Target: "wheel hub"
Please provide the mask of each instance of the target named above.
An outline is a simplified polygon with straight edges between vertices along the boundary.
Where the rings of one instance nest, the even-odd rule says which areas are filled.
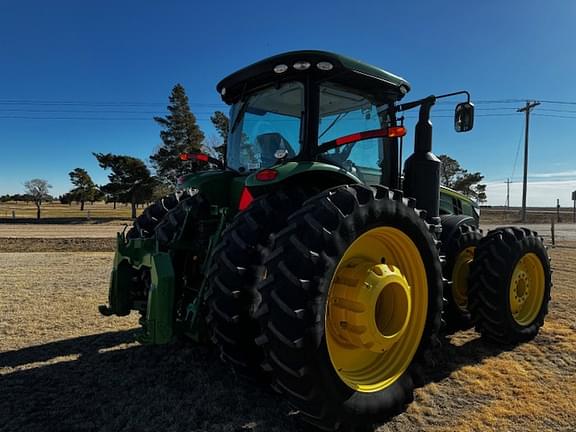
[[[528,253],[518,261],[514,269],[510,284],[509,300],[510,302],[510,310],[515,321],[521,325],[528,325],[534,320],[540,310],[544,294],[544,272],[541,264],[537,256],[532,253]]]
[[[458,256],[453,269],[451,291],[452,289],[452,295],[457,306],[460,309],[464,312],[467,312],[468,302],[468,278],[471,264],[474,258],[475,247],[468,247],[461,252]]]
[[[411,289],[406,279],[398,268],[392,265],[380,264],[374,265],[356,260],[352,260],[345,264],[334,280],[334,294],[331,298],[331,312],[329,316],[330,322],[335,334],[341,343],[369,350],[373,352],[383,352],[388,350],[401,338],[407,327],[411,313]]]
[[[428,302],[428,290],[426,270],[419,249],[408,235],[395,227],[376,227],[359,236],[345,251],[333,275],[326,301],[325,329],[327,347],[332,365],[343,382],[356,391],[367,392],[379,391],[393,384],[409,366],[419,346],[426,321]]]

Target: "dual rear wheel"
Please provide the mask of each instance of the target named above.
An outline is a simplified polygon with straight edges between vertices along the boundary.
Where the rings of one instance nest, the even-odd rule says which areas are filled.
[[[268,372],[275,387],[287,395],[308,422],[329,430],[346,423],[382,421],[400,412],[412,400],[415,383],[421,381],[418,371],[427,351],[437,339],[442,303],[442,278],[436,242],[422,213],[415,209],[413,200],[404,199],[401,194],[382,187],[354,186],[338,187],[312,197],[298,210],[282,222],[267,248],[262,249],[260,279],[251,288],[239,278],[223,287],[222,272],[215,272],[210,301],[216,339],[225,359],[230,352],[230,345],[244,346],[259,353],[250,358],[259,359],[261,367]],[[238,300],[235,318],[237,328],[253,319],[260,333],[255,339],[256,347],[249,346],[238,336],[226,339],[218,335],[225,323],[220,311],[227,291],[239,299],[249,297],[253,300],[245,304]],[[231,260],[230,255],[223,250],[217,261]],[[222,241],[232,240],[234,233],[230,230]],[[252,217],[249,210],[236,218]],[[237,220],[233,224],[245,225]]]

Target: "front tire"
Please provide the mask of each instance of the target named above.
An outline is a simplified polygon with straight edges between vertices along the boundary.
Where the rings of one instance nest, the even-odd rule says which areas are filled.
[[[413,391],[424,354],[437,339],[442,305],[442,281],[439,257],[431,226],[423,220],[424,214],[414,209],[414,200],[403,199],[400,192],[393,192],[383,187],[352,186],[338,187],[310,199],[302,209],[289,218],[287,228],[280,232],[266,263],[267,275],[262,288],[263,301],[258,314],[263,333],[258,339],[266,354],[265,367],[272,372],[276,385],[300,411],[306,421],[324,429],[333,429],[342,424],[372,423],[384,420],[400,412],[413,398]]]
[[[474,259],[475,252],[478,245],[482,238],[481,232],[474,226],[466,224],[460,224],[446,244],[442,243],[442,251],[445,255],[446,261],[443,271],[445,277],[447,281],[444,297],[447,301],[444,316],[448,332],[470,329],[473,325],[468,306],[469,274],[471,265]]]
[[[550,260],[542,240],[535,232],[525,228],[507,227],[491,231],[478,245],[476,256],[471,269],[469,299],[470,310],[477,330],[483,337],[499,344],[509,345],[531,340],[537,335],[544,322],[544,318],[547,313],[552,283],[551,278]]]

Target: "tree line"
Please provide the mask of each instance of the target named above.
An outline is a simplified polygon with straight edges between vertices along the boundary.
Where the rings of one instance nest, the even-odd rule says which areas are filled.
[[[170,93],[166,116],[154,116],[154,121],[161,126],[160,137],[162,142],[148,159],[155,175],[143,160],[129,155],[92,152],[101,168],[109,172],[107,184],[96,185],[85,168],[77,167],[68,173],[73,189],[57,198],[62,204],[79,203],[83,212],[86,202],[104,201],[113,203],[115,209],[117,203],[131,204],[132,218],[136,218],[136,209],[138,204],[146,203],[166,195],[176,187],[178,178],[188,173],[207,168],[196,161],[184,163],[180,160],[179,155],[186,152],[203,152],[223,161],[227,143],[229,119],[222,111],[216,111],[210,118],[219,136],[207,138],[197,123],[195,115],[190,110],[189,101],[184,88],[181,84],[176,84]],[[441,180],[443,184],[476,199],[480,202],[486,201],[485,185],[479,184],[483,177],[479,172],[471,173],[463,169],[457,161],[446,155],[439,155],[442,162]],[[25,183],[25,194],[2,196],[0,201],[14,200],[34,202],[37,208],[37,218],[40,218],[42,203],[55,200],[48,192],[52,186],[44,179],[32,179]]]
[[[223,112],[217,111],[210,117],[219,136],[207,139],[197,123],[195,115],[190,110],[189,101],[184,88],[181,84],[176,84],[172,90],[167,108],[168,113],[165,117],[157,116],[152,119],[161,126],[160,138],[162,142],[149,158],[152,171],[145,161],[130,155],[92,152],[101,168],[109,172],[107,184],[97,185],[85,169],[78,166],[68,173],[73,189],[57,198],[63,204],[79,203],[82,212],[86,202],[104,201],[113,203],[114,209],[118,203],[131,204],[132,219],[136,217],[136,209],[138,204],[146,203],[166,195],[175,188],[179,177],[190,172],[207,168],[196,162],[183,163],[178,156],[186,152],[205,152],[222,161],[227,142],[228,118]],[[40,219],[42,203],[55,200],[48,191],[53,187],[44,179],[31,179],[24,184],[25,194],[7,195],[0,197],[0,201],[20,201],[33,202],[37,208],[37,218]]]

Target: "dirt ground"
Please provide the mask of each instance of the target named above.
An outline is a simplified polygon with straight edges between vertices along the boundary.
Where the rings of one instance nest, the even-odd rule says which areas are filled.
[[[141,346],[133,341],[137,316],[106,318],[98,314],[97,305],[106,302],[108,277],[113,254],[108,252],[0,252],[0,422],[0,431],[273,431],[284,432],[305,430],[297,416],[283,399],[265,388],[236,375],[219,361],[213,349],[183,344],[164,346]],[[458,333],[448,339],[438,366],[427,368],[428,383],[416,392],[416,400],[406,411],[381,427],[377,431],[574,431],[576,423],[576,294],[573,282],[576,277],[576,242],[552,249],[555,288],[546,325],[534,341],[505,352],[485,343],[472,331]]]
[[[0,224],[0,252],[80,252],[85,251],[98,252],[109,252],[114,251],[116,242],[115,238],[117,233],[123,231],[126,225],[116,223],[92,224],[85,223],[81,224]]]

